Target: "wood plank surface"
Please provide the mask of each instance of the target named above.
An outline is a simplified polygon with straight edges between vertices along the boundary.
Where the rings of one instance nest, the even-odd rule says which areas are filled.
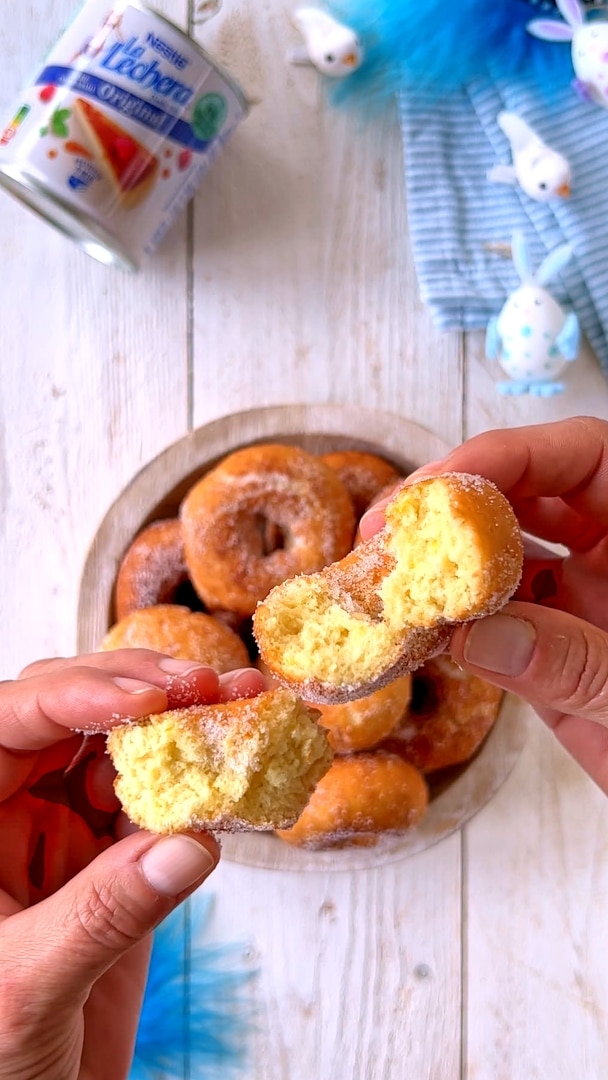
[[[402,148],[395,113],[365,124],[325,103],[314,71],[287,65],[284,58],[295,37],[288,16],[290,5],[274,0],[261,0],[255,7],[240,0],[225,0],[221,15],[202,29],[199,38],[238,78],[255,105],[215,169],[208,175],[195,201],[193,284],[194,314],[193,373],[195,426],[234,409],[272,403],[328,401],[387,408],[430,428],[451,444],[461,438],[462,367],[460,335],[438,335],[419,299],[408,242]]]
[[[608,849],[605,841],[607,801],[537,719],[522,759],[497,797],[465,829],[464,949],[466,974],[465,1079],[474,1080],[567,1080],[575,1076],[598,1080],[608,1074],[608,973],[597,955],[608,898]],[[484,358],[483,335],[466,335],[465,431],[469,436],[488,428],[553,421],[582,413],[608,418],[608,384],[588,346],[569,373],[567,394],[544,400],[499,397],[494,390],[496,367]]]
[[[139,276],[99,265],[1,190],[0,263],[2,267],[2,393],[0,397],[0,430],[2,434],[2,512],[0,516],[0,559],[11,571],[0,576],[0,610],[27,614],[14,620],[1,653],[1,677],[14,676],[23,665],[36,657],[74,652],[79,574],[89,545],[106,510],[133,474],[171,442],[185,434],[188,413],[186,216],[181,219],[164,248]],[[74,11],[71,0],[16,9],[2,24],[3,112],[7,109]],[[174,18],[186,17],[186,4],[164,3]]]
[[[434,849],[377,870],[324,874],[271,872],[223,863],[218,875],[221,903],[216,904],[210,929],[220,941],[235,940],[235,929],[246,924],[248,949],[243,963],[259,972],[250,990],[258,1017],[246,1080],[290,1080],[303,1078],[353,1080],[447,1080],[460,1074],[460,837],[456,833]]]

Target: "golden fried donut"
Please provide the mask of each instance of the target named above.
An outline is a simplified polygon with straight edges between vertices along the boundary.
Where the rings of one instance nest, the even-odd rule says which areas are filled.
[[[386,509],[386,527],[336,564],[319,573],[290,580],[275,588],[254,612],[253,629],[260,653],[271,672],[282,682],[298,690],[306,700],[331,704],[367,695],[399,675],[412,671],[446,644],[453,625],[497,611],[516,589],[522,572],[523,548],[519,525],[510,504],[492,483],[480,477],[453,473],[429,478],[401,487]]]
[[[220,674],[250,665],[249,655],[243,642],[234,631],[211,616],[200,612],[192,612],[187,608],[175,605],[157,605],[132,612],[112,627],[105,636],[101,645],[101,651],[108,651],[123,648],[147,648],[181,659],[189,659],[210,666]]]
[[[397,754],[380,750],[335,759],[330,769],[318,783],[306,807],[296,824],[288,830],[279,830],[278,835],[289,843],[310,848],[341,847],[351,844],[373,846],[381,833],[404,831],[418,824],[428,805],[428,790],[421,773]]]
[[[372,694],[353,701],[335,705],[314,704],[320,713],[319,722],[327,731],[329,742],[336,754],[344,754],[372,748],[384,740],[397,728],[404,715],[411,696],[412,679],[410,675],[405,675]],[[262,659],[258,658],[255,665],[265,677],[267,685],[277,687],[281,685],[272,675]]]
[[[317,724],[317,714],[290,692],[280,688],[249,699],[170,711],[112,729],[107,741],[109,754],[118,773],[114,789],[129,818],[140,827],[159,833],[208,828],[227,831],[242,829],[268,830],[293,824],[302,812],[317,781],[325,774],[333,759],[325,731]]]
[[[320,456],[320,459],[336,471],[350,495],[353,503],[356,518],[359,519],[381,491],[389,486],[393,487],[402,479],[397,470],[382,458],[370,453],[349,450],[332,452]]]
[[[315,456],[293,446],[266,444],[235,451],[198,482],[185,497],[180,511],[187,564],[194,587],[208,609],[222,608],[245,615],[252,614],[258,601],[264,598],[273,586],[297,574],[314,572],[345,555],[352,545],[355,525],[351,499],[337,474]]]
[[[115,586],[115,612],[118,621],[137,609],[170,602],[174,599],[177,588],[188,578],[180,523],[178,519],[168,519],[154,522],[143,529],[136,537],[127,551],[119,568]]]
[[[390,736],[390,743],[396,745],[407,760],[426,773],[466,762],[477,750],[495,723],[503,696],[502,690],[464,671],[449,656],[441,656],[430,660],[414,674],[412,700],[401,721]]]
[[[411,690],[411,675],[405,675],[370,695],[350,702],[334,705],[317,705],[321,714],[320,723],[327,729],[330,744],[336,753],[342,754],[369,749],[385,739],[399,724],[403,717],[410,698]]]

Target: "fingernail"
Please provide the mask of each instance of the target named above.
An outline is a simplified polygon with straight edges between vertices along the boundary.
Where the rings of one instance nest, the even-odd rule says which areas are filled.
[[[185,676],[208,665],[204,665],[200,663],[189,660],[168,658],[164,658],[158,662],[159,669],[168,674]]]
[[[220,677],[220,685],[222,689],[222,696],[224,700],[237,700],[258,695],[265,687],[264,676],[256,669],[248,668],[231,671]]]
[[[253,671],[256,674],[260,674],[257,668],[249,667],[244,668],[239,668],[228,671],[219,676],[220,683],[224,684],[238,678],[244,674],[250,675]]]
[[[510,677],[516,677],[522,675],[530,663],[536,643],[536,632],[534,626],[527,621],[504,614],[496,614],[474,623],[468,633],[464,648],[464,658],[468,663],[494,673]]]
[[[132,694],[142,694],[154,690],[158,691],[159,688],[151,684],[138,680],[120,677],[116,677],[113,681],[120,689]]]
[[[140,866],[143,874],[151,888],[163,896],[175,897],[211,872],[217,862],[208,850],[191,837],[176,835],[160,840],[142,856]]]

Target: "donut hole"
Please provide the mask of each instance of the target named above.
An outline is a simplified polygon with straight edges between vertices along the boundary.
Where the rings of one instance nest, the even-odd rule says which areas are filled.
[[[436,710],[439,704],[440,698],[437,687],[437,683],[431,677],[414,673],[412,677],[412,689],[408,712],[418,717],[425,717],[433,714]]]
[[[206,611],[205,606],[196,592],[190,580],[186,579],[176,586],[170,598],[164,602],[169,602],[179,606],[185,607],[193,611],[197,611],[202,612]]]
[[[261,549],[260,553],[262,557],[267,557],[277,551],[285,550],[289,547],[290,541],[290,537],[288,531],[277,522],[263,514],[256,514],[254,517],[254,523],[259,535]]]

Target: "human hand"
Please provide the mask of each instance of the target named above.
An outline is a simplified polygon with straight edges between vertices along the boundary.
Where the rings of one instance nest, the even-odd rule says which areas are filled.
[[[479,474],[493,481],[511,502],[525,533],[568,549],[563,559],[528,542],[523,579],[514,599],[498,614],[459,627],[452,635],[450,651],[456,662],[473,673],[526,699],[549,725],[559,740],[604,791],[608,794],[608,422],[590,417],[578,417],[555,423],[487,432],[471,439],[441,460],[414,472],[408,481],[451,470]],[[364,540],[382,527],[387,499],[369,510],[360,525]]]
[[[25,669],[17,680],[0,684],[0,1080],[124,1080],[129,1070],[147,973],[151,930],[212,873],[220,857],[217,843],[208,833],[161,837],[128,826],[113,791],[113,769],[106,753],[104,732],[120,722],[170,708],[254,695],[264,688],[263,677],[253,669],[218,677],[211,669],[144,650],[123,650],[74,658],[40,661]]]

